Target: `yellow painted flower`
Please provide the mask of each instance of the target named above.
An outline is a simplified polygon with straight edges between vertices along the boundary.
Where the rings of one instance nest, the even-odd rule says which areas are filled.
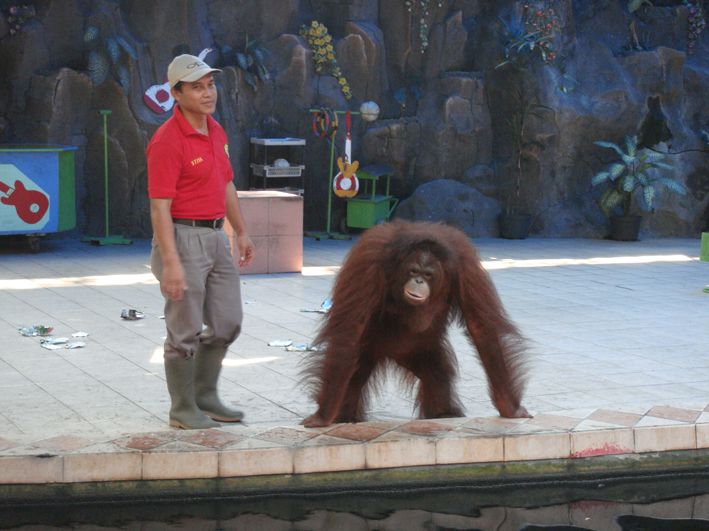
[[[323,40],[324,39],[315,39],[315,41],[314,41],[316,45],[321,46],[325,44]]]
[[[311,25],[312,25],[313,28],[317,28],[319,24],[318,23],[317,21],[312,21]]]
[[[334,54],[330,53],[328,53],[327,56],[328,59],[332,61],[333,59],[334,61]]]
[[[339,84],[343,86],[347,83],[346,79],[343,77],[342,76],[339,80]]]
[[[331,45],[327,45],[325,49],[327,50],[325,51],[332,52],[333,50],[333,46]]]
[[[324,38],[325,41],[327,42],[331,42],[332,39],[330,35],[326,35]]]
[[[324,26],[320,26],[322,27],[318,27],[316,31],[319,36],[322,36],[326,34],[327,30]]]

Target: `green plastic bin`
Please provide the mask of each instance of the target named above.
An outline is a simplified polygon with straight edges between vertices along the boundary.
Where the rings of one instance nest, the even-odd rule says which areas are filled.
[[[347,198],[347,212],[346,221],[347,227],[364,229],[369,228],[381,222],[388,220],[399,201],[389,194],[390,178],[394,171],[392,167],[382,164],[375,164],[357,170],[356,175],[359,180],[364,182],[365,189],[353,198]],[[386,194],[376,194],[377,180],[386,177]]]

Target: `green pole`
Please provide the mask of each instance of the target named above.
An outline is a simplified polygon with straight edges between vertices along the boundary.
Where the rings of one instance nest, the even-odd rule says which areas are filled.
[[[335,135],[330,139],[331,147],[330,166],[330,170],[328,184],[327,188],[328,192],[328,205],[327,216],[326,233],[330,235],[331,204],[332,202],[332,196],[333,192],[332,185],[334,169],[333,167],[334,159],[334,141]]]
[[[107,115],[112,113],[110,110],[100,110],[99,112],[103,117],[104,143],[104,166],[105,188],[105,235],[107,239],[109,236],[109,221],[108,176],[107,146]]]
[[[103,118],[104,152],[104,186],[105,208],[105,237],[101,238],[83,237],[81,241],[89,242],[93,245],[106,245],[110,244],[121,245],[128,245],[133,242],[120,235],[109,236],[109,204],[108,181],[108,162],[107,133],[107,116],[113,111],[107,110],[99,110],[98,112]]]

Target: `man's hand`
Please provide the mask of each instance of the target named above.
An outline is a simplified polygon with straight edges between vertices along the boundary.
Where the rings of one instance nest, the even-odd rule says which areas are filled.
[[[186,277],[182,266],[179,262],[172,264],[164,264],[163,268],[162,277],[160,283],[160,287],[163,294],[173,300],[178,301],[182,299],[184,291],[188,290],[186,283]]]
[[[254,245],[247,234],[236,235],[236,243],[239,250],[239,254],[238,267],[247,267],[251,265],[254,259],[255,254]]]

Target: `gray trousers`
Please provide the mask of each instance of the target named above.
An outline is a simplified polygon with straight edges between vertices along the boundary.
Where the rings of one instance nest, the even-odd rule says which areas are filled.
[[[164,347],[164,357],[168,359],[187,358],[194,354],[200,342],[217,347],[228,347],[240,334],[243,315],[241,302],[239,273],[232,256],[229,239],[223,229],[201,228],[175,224],[175,240],[186,278],[187,288],[181,300],[175,301],[166,297],[164,310],[167,335]],[[152,238],[151,269],[157,279],[162,280],[163,263],[156,238]]]

